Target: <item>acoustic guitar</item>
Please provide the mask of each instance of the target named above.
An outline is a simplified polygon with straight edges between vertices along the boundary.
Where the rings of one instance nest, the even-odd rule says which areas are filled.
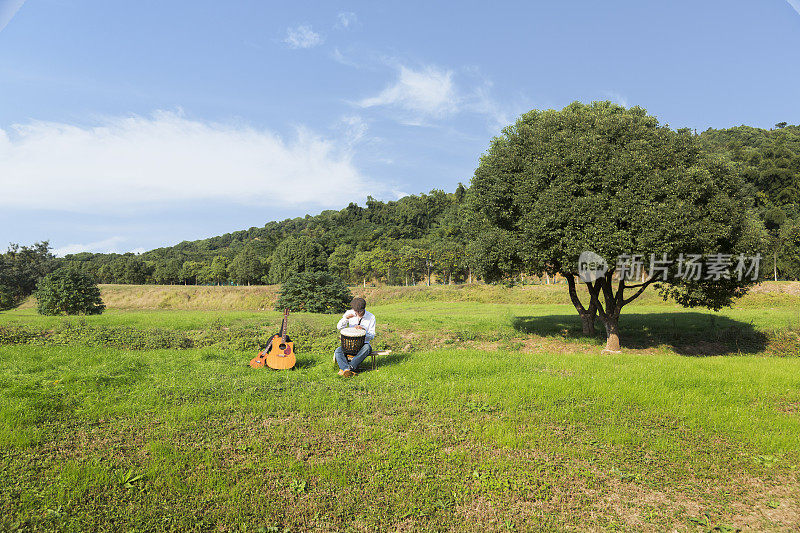
[[[292,342],[287,335],[289,310],[285,309],[280,332],[271,337],[266,348],[250,361],[250,366],[254,368],[260,368],[265,365],[275,369],[290,369],[295,366],[296,361]]]

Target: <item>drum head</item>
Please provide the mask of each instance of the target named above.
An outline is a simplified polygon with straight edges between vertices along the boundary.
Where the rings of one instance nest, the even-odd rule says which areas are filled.
[[[343,336],[350,337],[361,337],[366,335],[366,330],[353,327],[347,327],[349,328],[344,328],[340,331]]]

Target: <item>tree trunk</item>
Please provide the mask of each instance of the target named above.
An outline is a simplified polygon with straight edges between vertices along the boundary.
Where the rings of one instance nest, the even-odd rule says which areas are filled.
[[[363,286],[365,289],[366,285],[366,281],[364,277],[363,279]]]
[[[603,351],[605,352],[620,353],[620,346],[619,327],[618,316],[607,316],[604,321],[607,337],[607,341],[605,349]]]
[[[550,278],[548,273],[546,272],[545,271],[546,283],[546,284],[550,284]]]
[[[582,326],[582,334],[590,336],[595,334],[594,326],[597,313],[597,308],[596,303],[592,297],[592,287],[589,285],[590,299],[589,307],[584,307],[577,294],[575,275],[565,275],[568,287],[570,298],[574,306],[580,317]]]
[[[594,312],[591,313],[587,311],[580,314],[581,321],[582,325],[582,331],[583,335],[592,336],[595,334],[595,320],[596,316]]]
[[[777,252],[774,252],[774,281],[778,281],[777,272]]]

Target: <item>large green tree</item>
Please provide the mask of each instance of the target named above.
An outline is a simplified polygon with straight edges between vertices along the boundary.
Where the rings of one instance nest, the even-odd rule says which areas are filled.
[[[59,262],[50,251],[49,241],[43,241],[30,246],[20,246],[16,244],[11,244],[5,253],[0,255],[0,310],[11,308],[17,305],[34,291],[39,280],[57,267]]]
[[[639,275],[631,276],[638,257],[673,260],[658,265],[666,268],[667,280],[660,286],[664,294],[687,306],[701,305],[717,310],[745,292],[749,280],[705,278],[705,271],[698,280],[679,278],[677,258],[694,255],[753,253],[761,234],[756,220],[748,214],[749,198],[744,192],[739,174],[722,159],[703,156],[695,138],[686,130],[673,131],[638,107],[628,109],[605,101],[588,105],[575,102],[560,111],[530,111],[494,139],[471,180],[477,208],[490,225],[515,237],[523,269],[533,273],[565,276],[571,298],[587,332],[593,332],[595,312],[605,326],[608,350],[618,351],[620,310],[663,276],[662,272],[642,282]],[[582,302],[577,293],[579,257],[588,250],[607,260],[609,269],[585,280],[590,300]]]

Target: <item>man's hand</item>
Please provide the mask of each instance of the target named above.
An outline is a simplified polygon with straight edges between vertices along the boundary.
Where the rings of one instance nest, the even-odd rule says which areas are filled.
[[[356,325],[355,328],[358,329],[364,330],[365,329],[364,327],[360,325]]]
[[[352,318],[356,316],[356,314],[353,310],[349,311],[343,316],[348,319]]]

